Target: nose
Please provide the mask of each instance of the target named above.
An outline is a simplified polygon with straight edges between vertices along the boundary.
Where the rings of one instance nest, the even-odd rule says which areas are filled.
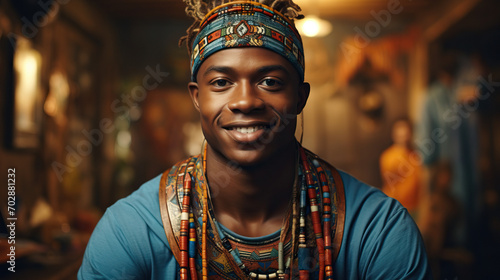
[[[229,109],[234,112],[238,111],[239,112],[247,114],[253,111],[258,110],[262,110],[265,105],[264,101],[259,97],[258,90],[252,86],[249,82],[242,82],[239,86],[235,87],[232,93],[231,99],[228,105]]]

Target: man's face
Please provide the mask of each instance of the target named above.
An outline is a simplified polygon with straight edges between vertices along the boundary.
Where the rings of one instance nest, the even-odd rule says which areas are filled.
[[[211,149],[226,159],[244,166],[255,165],[273,156],[286,151],[293,145],[296,122],[296,117],[302,110],[305,105],[309,92],[309,84],[299,82],[299,77],[294,67],[282,56],[266,49],[249,47],[226,49],[213,54],[203,62],[197,74],[197,83],[189,83],[189,90],[195,106],[200,113],[203,132]]]

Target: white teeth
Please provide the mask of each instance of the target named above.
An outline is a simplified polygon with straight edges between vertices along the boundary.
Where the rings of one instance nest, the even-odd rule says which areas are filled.
[[[245,134],[252,133],[260,129],[262,129],[265,127],[263,126],[256,126],[252,127],[235,127],[234,129],[239,132]]]

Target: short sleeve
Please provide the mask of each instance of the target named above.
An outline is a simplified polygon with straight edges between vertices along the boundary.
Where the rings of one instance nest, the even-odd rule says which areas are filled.
[[[86,249],[81,267],[78,273],[78,280],[113,279],[122,279],[126,280],[139,279],[178,279],[178,265],[167,241],[161,218],[158,195],[160,175],[145,184],[131,195],[117,202],[106,211],[93,232]]]
[[[141,252],[136,248],[142,246],[133,240],[133,236],[140,231],[140,226],[137,227],[125,225],[115,217],[113,213],[108,210],[102,218],[93,233],[86,250],[83,262],[78,274],[78,279],[84,280],[89,279],[145,279],[149,278],[146,268],[146,264]]]
[[[360,263],[362,274],[362,279],[429,279],[427,263],[427,258],[421,237],[419,231],[411,217],[405,209],[401,208],[385,222],[374,228],[374,232],[379,232],[372,238],[367,240],[362,259]]]
[[[417,226],[405,208],[396,200],[388,197],[379,190],[363,183],[348,174],[341,172],[344,185],[346,206],[343,238],[340,251],[336,261],[334,271],[335,279],[382,279],[386,280],[417,279],[431,279],[431,275],[424,244]]]

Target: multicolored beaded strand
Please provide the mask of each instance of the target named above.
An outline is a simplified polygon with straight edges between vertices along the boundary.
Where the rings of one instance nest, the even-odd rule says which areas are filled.
[[[295,241],[297,240],[296,238],[298,215],[298,209],[297,207],[299,206],[297,202],[298,190],[299,192],[297,185],[299,184],[296,182],[294,187],[294,191],[292,201],[292,238],[291,236],[292,244],[290,256],[295,256],[296,250]],[[297,180],[302,183],[302,175],[301,168],[297,167],[298,173]],[[292,275],[291,271],[293,271],[293,262],[291,262],[291,258],[289,258],[290,263],[285,264]],[[287,275],[287,271],[285,270],[283,274],[280,277],[280,279],[284,279],[288,278]]]
[[[189,223],[189,265],[191,276],[191,280],[197,280],[198,278],[196,267],[196,231],[193,213],[190,210]]]
[[[312,223],[313,221],[313,229],[315,234],[318,253],[319,255],[319,269],[320,267],[319,276],[319,280],[324,280],[325,264],[325,254],[323,234],[323,230],[321,226],[320,212],[319,209],[316,190],[310,166],[307,160],[307,158],[304,150],[300,148],[302,161],[305,171],[306,180],[308,188],[308,196],[310,204]]]
[[[301,180],[300,198],[299,219],[299,233],[298,256],[298,264],[300,279],[303,280],[309,279],[309,271],[307,266],[308,252],[306,241],[306,204],[307,206],[306,197],[306,188],[304,180]]]
[[[333,255],[333,251],[331,235],[332,214],[330,193],[330,189],[328,184],[326,175],[323,169],[319,163],[315,160],[312,162],[315,166],[320,178],[323,195],[323,233],[324,237],[325,259],[325,273],[326,279],[333,279],[333,261],[332,259]]]
[[[207,184],[203,182],[202,186],[203,190],[203,206],[202,223],[203,221],[202,230],[202,280],[208,280],[208,273],[207,250],[207,234],[208,212],[208,191]],[[205,145],[203,153],[202,163],[203,169],[204,174],[206,175],[206,161],[207,145]]]
[[[189,250],[188,246],[189,232],[189,219],[191,191],[191,174],[187,173],[184,180],[183,191],[184,193],[182,203],[181,218],[179,243],[180,253],[180,280],[189,280]]]
[[[333,279],[333,261],[332,232],[332,216],[333,216],[331,204],[330,189],[326,175],[323,169],[317,160],[313,160],[313,163],[316,168],[317,176],[315,176],[319,179],[320,187],[319,195],[315,190],[313,177],[311,169],[303,148],[300,148],[303,167],[305,169],[306,177],[306,181],[308,185],[308,193],[311,206],[311,217],[313,221],[313,227],[316,238],[320,269],[319,278],[320,279]],[[318,202],[322,197],[323,213],[322,219],[320,221],[320,214]]]

